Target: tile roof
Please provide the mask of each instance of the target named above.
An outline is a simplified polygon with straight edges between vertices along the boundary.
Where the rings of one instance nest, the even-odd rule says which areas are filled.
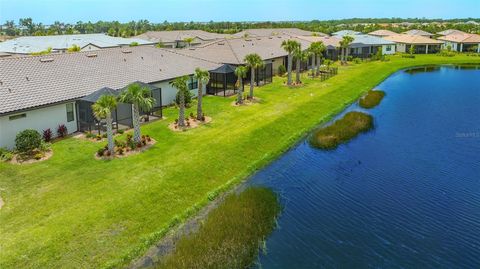
[[[467,43],[480,44],[480,35],[474,34],[470,34],[465,33],[461,34],[452,34],[444,36],[437,38],[440,40],[448,41],[458,43]]]
[[[332,36],[327,36],[323,37],[319,36],[297,36],[297,38],[311,42],[316,42],[321,41],[326,47],[330,49],[334,49],[340,47],[340,42],[342,39],[338,37]]]
[[[367,34],[374,36],[379,36],[381,37],[394,35],[398,34],[394,32],[389,30],[378,30],[374,31]]]
[[[410,30],[403,33],[409,35],[428,36],[433,36],[434,34],[421,30],[415,29],[414,30]]]
[[[91,44],[100,48],[117,47],[123,45],[128,45],[133,42],[137,42],[141,45],[152,44],[152,42],[136,38],[129,38],[113,37],[103,34],[77,34],[75,35],[65,35],[43,36],[27,36],[11,39],[4,42],[0,43],[0,52],[24,54],[29,54],[35,52],[46,51],[49,47],[55,50],[65,50],[74,45],[80,46],[82,48],[89,44]]]
[[[186,38],[196,38],[200,39],[204,41],[209,41],[218,39],[226,37],[226,35],[216,33],[212,33],[200,30],[178,30],[176,31],[149,31],[145,33],[141,34],[135,37],[138,38],[148,40],[154,42],[171,42],[182,41]]]
[[[382,38],[375,36],[374,36],[362,34],[360,35],[354,35],[353,37],[354,39],[350,46],[351,47],[358,47],[376,45],[392,45],[396,44],[392,41]]]
[[[359,32],[351,30],[340,30],[342,31],[338,31],[331,34],[334,36],[344,36],[348,35],[352,36],[357,35],[362,33],[360,32]]]
[[[315,34],[315,35],[322,36],[326,36],[328,35],[320,32],[313,32],[300,29],[296,28],[260,28],[258,29],[247,29],[232,35],[234,37],[245,37],[246,34],[248,38],[249,37],[264,37],[280,35],[305,36],[311,36]]]
[[[447,36],[445,35],[456,34],[465,34],[465,32],[459,30],[453,29],[447,29],[449,30],[440,31],[442,32],[437,32],[438,35]]]
[[[28,56],[0,59],[0,114],[66,101],[83,97],[95,91],[104,87],[119,89],[135,81],[150,83],[172,79],[184,75],[193,74],[196,67],[211,70],[217,68],[219,64],[182,55],[169,50],[156,48],[152,46],[139,46],[137,47],[104,49],[93,52],[85,52],[54,54],[39,56]]]
[[[412,44],[416,44],[423,45],[423,44],[436,45],[443,44],[443,42],[438,40],[432,39],[431,38],[419,35],[398,34],[396,35],[384,37],[384,39],[392,41],[398,43]]]
[[[285,40],[292,39],[301,43],[302,47],[306,49],[312,42],[296,37],[285,35],[276,36],[249,38],[228,38],[212,42],[192,48],[179,50],[173,50],[182,54],[219,63],[238,65],[244,63],[243,59],[247,54],[254,53],[259,54],[261,58],[265,60],[286,56],[287,54],[280,44]]]

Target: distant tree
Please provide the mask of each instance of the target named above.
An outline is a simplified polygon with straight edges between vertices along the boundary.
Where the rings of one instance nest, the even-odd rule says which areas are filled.
[[[99,121],[105,118],[106,122],[107,132],[108,144],[108,148],[109,152],[113,155],[114,153],[114,149],[112,121],[112,112],[116,109],[117,105],[117,101],[115,97],[111,95],[102,95],[92,106],[93,114]]]
[[[242,104],[243,102],[243,80],[246,76],[248,70],[247,69],[245,66],[240,66],[235,69],[235,74],[237,77],[238,90],[237,93],[237,102],[238,104]]]
[[[199,68],[197,68],[196,67],[194,76],[197,80],[198,82],[198,86],[197,107],[197,120],[202,120],[203,116],[202,105],[203,91],[204,85],[207,85],[210,78],[210,74],[207,70],[203,70]]]
[[[291,87],[292,81],[292,76],[293,54],[296,49],[296,48],[300,46],[300,43],[294,40],[284,40],[281,45],[288,54],[287,59],[287,76],[288,76],[287,81],[287,85]]]
[[[350,44],[353,42],[354,38],[354,37],[347,35],[345,36],[343,36],[342,41],[341,39],[340,43],[342,50],[342,63],[347,63],[345,62],[348,61],[349,48],[348,50]]]
[[[192,42],[196,39],[192,37],[187,37],[186,39],[185,37],[183,41],[187,44],[187,47],[190,47]]]
[[[262,59],[258,54],[254,53],[253,54],[249,54],[245,56],[244,60],[246,64],[246,66],[250,69],[251,75],[250,87],[249,98],[253,100],[254,95],[253,91],[254,87],[255,77],[255,70],[264,66],[264,63]]]
[[[75,44],[73,45],[66,50],[69,52],[77,52],[81,51],[81,48],[77,45]]]
[[[185,128],[185,92],[188,91],[187,83],[190,78],[187,76],[181,76],[183,77],[178,77],[170,82],[171,85],[178,90],[179,96],[180,96],[179,109],[178,126],[183,128],[184,126]]]
[[[165,46],[162,42],[158,42],[155,46],[155,47],[160,48],[164,48]]]
[[[413,55],[415,52],[415,46],[413,45],[411,45],[409,49],[409,54],[413,56]]]

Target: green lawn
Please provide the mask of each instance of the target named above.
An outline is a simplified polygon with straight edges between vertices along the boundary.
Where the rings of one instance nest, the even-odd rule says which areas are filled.
[[[166,109],[165,114],[168,119],[143,126],[143,131],[157,140],[157,144],[151,149],[141,154],[111,161],[98,161],[93,156],[100,144],[71,138],[53,144],[54,156],[49,160],[41,163],[21,166],[0,163],[0,194],[6,204],[0,211],[0,268],[41,268],[79,267],[86,268],[123,265],[144,252],[146,248],[160,238],[168,228],[192,214],[215,194],[243,180],[253,172],[272,161],[318,124],[326,121],[398,69],[417,65],[443,63],[480,63],[480,57],[457,56],[453,57],[427,56],[423,55],[413,59],[405,59],[395,56],[388,62],[375,62],[341,67],[338,76],[324,82],[305,79],[305,87],[290,89],[282,85],[284,78],[276,78],[272,84],[256,89],[256,94],[262,99],[262,103],[243,107],[232,107],[232,98],[206,97],[204,105],[207,115],[213,117],[213,123],[184,133],[174,133],[166,127],[175,118],[176,109]]]

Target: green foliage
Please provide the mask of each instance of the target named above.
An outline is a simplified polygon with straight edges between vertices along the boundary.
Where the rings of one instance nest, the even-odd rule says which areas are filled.
[[[164,43],[160,42],[159,42],[154,46],[157,48],[164,48],[165,47]]]
[[[13,156],[13,153],[5,148],[0,148],[0,161],[4,161],[7,162],[11,160],[12,160]]]
[[[278,68],[278,75],[281,76],[285,75],[286,71],[287,73],[286,67],[282,64],[283,65],[279,65]]]
[[[141,108],[142,110],[146,112],[150,111],[153,107],[156,101],[152,96],[151,90],[147,87],[143,87],[137,83],[132,83],[126,89],[121,92],[118,98],[118,102],[125,103],[134,104]]]
[[[131,47],[139,46],[139,43],[137,42],[132,42],[128,45]]]
[[[93,113],[95,117],[99,120],[104,119],[109,115],[111,115],[112,111],[117,107],[117,101],[115,96],[111,95],[102,95],[92,106]]]
[[[183,88],[185,89],[178,90],[176,94],[175,101],[175,103],[178,107],[180,104],[180,96],[181,92],[180,92],[181,90],[184,96],[185,107],[189,108],[190,107],[191,107],[193,99],[193,93],[189,90],[187,88]]]
[[[27,153],[31,152],[35,149],[37,149],[41,146],[42,142],[42,138],[41,134],[37,131],[32,129],[27,129],[23,131],[22,131],[16,135],[15,143],[16,147],[17,150],[21,153]]]
[[[301,45],[298,41],[293,40],[289,39],[290,40],[285,40],[281,43],[281,47],[284,48],[285,51],[290,54],[294,53]]]
[[[357,112],[348,112],[343,118],[336,121],[332,124],[326,127],[320,129],[316,131],[312,137],[311,142],[313,145],[319,148],[329,150],[337,148],[341,143],[344,143],[352,139],[362,132],[365,132],[373,128],[373,117],[367,114],[361,112]]]
[[[77,52],[81,51],[81,50],[80,46],[79,46],[75,44],[73,45],[71,45],[73,46],[69,48],[68,47],[67,52]]]
[[[411,45],[409,49],[409,54],[412,55],[415,53],[415,45]]]
[[[376,90],[370,90],[364,97],[359,100],[359,103],[360,107],[368,109],[375,107],[381,102],[385,95],[385,93],[384,91]]]
[[[33,56],[46,55],[51,54],[52,48],[50,47],[48,47],[48,49],[43,51],[37,52],[35,52],[29,53]]]
[[[164,261],[157,268],[226,268],[239,269],[248,268],[258,255],[262,243],[276,226],[276,218],[280,212],[280,206],[276,194],[268,188],[249,188],[241,193],[229,195],[224,202],[210,213],[198,232],[180,239],[176,245],[174,252],[165,257]]]

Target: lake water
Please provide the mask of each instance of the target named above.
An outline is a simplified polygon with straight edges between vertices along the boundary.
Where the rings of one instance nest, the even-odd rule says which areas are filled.
[[[270,187],[279,193],[284,209],[278,221],[279,226],[267,240],[267,253],[259,258],[259,267],[264,268],[480,268],[480,68],[465,68],[443,66],[409,72],[403,71],[397,72],[377,87],[388,94],[378,107],[367,111],[375,117],[375,129],[356,138],[333,151],[324,151],[311,147],[306,139],[253,177],[249,184]],[[346,110],[360,110],[356,104]]]

